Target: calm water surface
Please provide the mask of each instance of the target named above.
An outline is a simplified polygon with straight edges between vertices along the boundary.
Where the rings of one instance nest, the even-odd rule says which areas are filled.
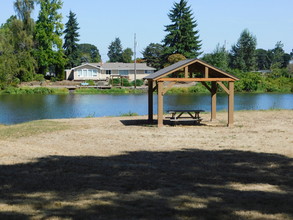
[[[4,95],[0,96],[0,124],[14,124],[29,121],[41,119],[68,118],[87,117],[118,116],[126,113],[133,112],[143,115],[147,115],[147,94],[133,95],[84,95],[70,94],[68,95]],[[271,109],[293,109],[293,94],[235,94],[235,110],[248,110]],[[210,105],[211,99],[209,94],[190,94],[188,95],[164,95],[164,109],[202,109],[206,111],[210,111]],[[228,96],[219,94],[217,97],[217,110],[223,110],[227,109]],[[154,96],[154,113],[156,113],[157,96]]]

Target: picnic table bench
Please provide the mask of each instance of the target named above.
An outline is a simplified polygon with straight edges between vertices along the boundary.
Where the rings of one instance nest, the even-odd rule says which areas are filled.
[[[176,125],[176,122],[181,121],[192,121],[196,123],[196,124],[200,123],[202,119],[199,114],[201,113],[199,112],[204,112],[204,110],[167,110],[167,112],[171,114],[170,121],[175,123],[173,124]]]

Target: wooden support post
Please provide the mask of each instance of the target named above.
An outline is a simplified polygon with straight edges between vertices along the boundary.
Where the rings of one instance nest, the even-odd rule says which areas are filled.
[[[217,84],[216,82],[212,82],[211,85],[211,121],[215,120],[216,119],[217,99]]]
[[[162,81],[158,81],[158,102],[157,106],[158,108],[157,113],[158,127],[162,127],[163,125],[163,83]]]
[[[229,82],[229,95],[228,106],[229,104],[228,109],[228,127],[232,127],[234,122],[234,82]]]
[[[205,78],[209,78],[209,68],[207,67],[205,67]]]
[[[148,80],[148,119],[149,123],[152,123],[153,121],[153,80]]]
[[[185,78],[188,78],[188,73],[189,69],[188,71],[188,66],[184,68],[185,72]]]

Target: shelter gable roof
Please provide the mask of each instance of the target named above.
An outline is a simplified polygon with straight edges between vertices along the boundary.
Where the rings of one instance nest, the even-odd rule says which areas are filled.
[[[149,79],[156,80],[164,77],[179,70],[188,66],[192,67],[197,70],[203,72],[204,68],[207,67],[212,70],[210,72],[213,77],[217,77],[230,78],[234,80],[239,80],[238,78],[220,69],[208,64],[205,62],[199,59],[187,59],[178,62],[167,67],[156,72],[145,77],[144,79]]]

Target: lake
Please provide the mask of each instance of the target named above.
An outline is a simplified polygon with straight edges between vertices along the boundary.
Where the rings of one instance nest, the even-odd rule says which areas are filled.
[[[122,114],[131,113],[136,113],[140,115],[147,115],[148,108],[147,104],[148,100],[147,94],[142,94],[136,95],[132,94],[124,95],[101,95],[103,94],[87,95],[70,94],[68,95],[0,95],[0,124],[15,124],[23,122],[41,119],[71,118],[86,117],[118,116]],[[293,94],[235,94],[235,110],[293,109]],[[188,94],[184,95],[164,95],[164,110],[171,109],[202,109],[206,111],[210,111],[210,105],[211,99],[209,94]],[[228,97],[224,94],[217,94],[217,110],[227,110]],[[157,107],[157,98],[154,94],[154,112],[156,115]]]

